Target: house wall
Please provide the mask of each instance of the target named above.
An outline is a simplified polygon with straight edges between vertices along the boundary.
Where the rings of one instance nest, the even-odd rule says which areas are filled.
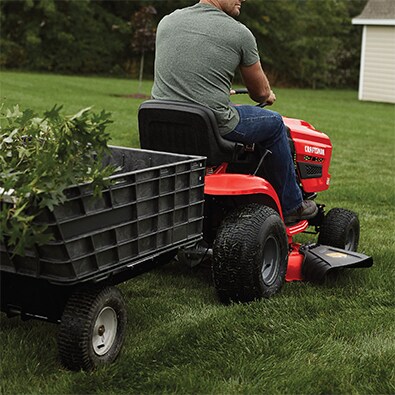
[[[385,102],[395,103],[395,26],[373,26],[365,25],[363,29],[363,36],[361,60],[360,85],[359,90],[359,99],[363,100]]]

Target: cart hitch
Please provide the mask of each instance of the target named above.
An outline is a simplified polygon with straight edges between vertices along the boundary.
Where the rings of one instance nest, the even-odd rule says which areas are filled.
[[[373,258],[364,254],[319,244],[312,244],[310,245],[305,245],[300,247],[300,251],[304,256],[304,260],[302,266],[302,273],[305,280],[317,282],[322,281],[325,275],[336,269],[343,268],[367,268],[373,265]]]

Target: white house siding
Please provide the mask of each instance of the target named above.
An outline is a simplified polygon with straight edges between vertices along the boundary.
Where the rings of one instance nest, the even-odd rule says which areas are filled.
[[[360,80],[359,99],[363,100],[385,102],[395,103],[395,26],[379,26],[365,25],[363,29],[363,38],[361,60],[361,69]]]

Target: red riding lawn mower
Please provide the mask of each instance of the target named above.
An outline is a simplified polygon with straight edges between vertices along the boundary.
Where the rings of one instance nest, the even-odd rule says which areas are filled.
[[[264,160],[267,153],[260,153],[253,147],[228,141],[220,136],[214,114],[206,106],[170,101],[148,100],[140,106],[138,117],[141,148],[146,149],[202,156],[207,158],[206,164],[203,239],[196,247],[180,251],[177,258],[193,266],[210,256],[215,287],[221,302],[246,302],[265,297],[269,297],[279,291],[285,281],[321,281],[328,273],[341,268],[372,267],[373,261],[371,257],[356,252],[360,233],[359,221],[356,214],[346,209],[334,208],[325,213],[324,204],[318,204],[319,211],[315,218],[285,226],[279,199],[273,187],[264,177]],[[332,150],[330,139],[307,122],[283,117],[289,132],[289,140],[300,185],[305,199],[315,199],[318,192],[328,189],[330,181],[329,167]],[[303,245],[294,241],[294,236],[303,232],[318,234],[317,243]],[[245,93],[244,89],[235,93]]]

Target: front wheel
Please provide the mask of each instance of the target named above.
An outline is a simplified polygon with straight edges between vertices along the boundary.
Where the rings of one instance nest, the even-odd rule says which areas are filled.
[[[119,290],[114,287],[105,287],[103,288],[88,288],[79,290],[72,294],[66,305],[61,321],[58,337],[58,346],[61,363],[67,368],[74,371],[82,369],[89,371],[101,365],[113,362],[120,352],[126,332],[126,312],[122,296]]]
[[[248,302],[265,297],[268,298],[279,291],[284,282],[287,267],[288,245],[285,227],[277,212],[268,207],[255,204],[251,204],[237,209],[225,218],[218,231],[213,248],[213,273],[214,283],[220,300],[225,303],[232,301],[237,302]]]
[[[332,208],[326,215],[320,228],[320,231],[318,239],[318,243],[321,244],[356,252],[358,247],[360,232],[360,225],[357,214],[348,210],[340,208]]]

